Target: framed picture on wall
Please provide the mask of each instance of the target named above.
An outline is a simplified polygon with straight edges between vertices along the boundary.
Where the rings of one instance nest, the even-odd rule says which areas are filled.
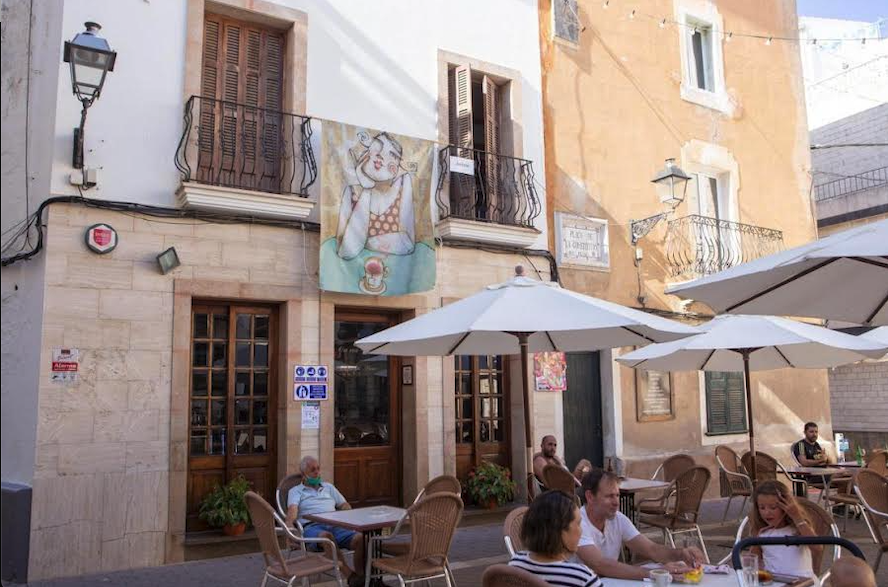
[[[403,365],[401,369],[402,371],[402,385],[413,385],[413,365]]]
[[[637,421],[644,422],[670,420],[674,418],[672,372],[637,369],[636,374],[636,407]]]

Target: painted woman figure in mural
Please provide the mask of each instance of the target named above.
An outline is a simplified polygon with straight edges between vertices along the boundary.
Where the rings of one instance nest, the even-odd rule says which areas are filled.
[[[402,147],[400,143],[385,133],[378,133],[355,162],[355,171],[359,184],[347,185],[342,192],[337,233],[337,253],[340,258],[348,260],[357,257],[363,250],[374,251],[384,255],[410,255],[415,249],[415,224],[413,202],[413,187],[411,175],[401,169]],[[372,278],[376,266],[368,266],[367,274]],[[384,271],[383,259],[377,259],[379,270]]]

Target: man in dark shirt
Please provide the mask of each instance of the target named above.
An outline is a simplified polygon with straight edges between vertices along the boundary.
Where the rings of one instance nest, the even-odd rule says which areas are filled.
[[[825,467],[828,463],[827,452],[818,444],[818,427],[816,423],[812,422],[807,422],[804,427],[804,438],[793,444],[792,451],[800,465],[810,467]]]

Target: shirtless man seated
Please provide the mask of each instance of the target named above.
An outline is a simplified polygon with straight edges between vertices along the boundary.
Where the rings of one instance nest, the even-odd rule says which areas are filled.
[[[547,435],[542,438],[541,445],[541,450],[534,455],[533,462],[533,469],[534,475],[541,491],[546,490],[543,480],[543,470],[547,464],[553,464],[570,471],[564,461],[556,454],[558,445],[556,438],[552,435]],[[587,459],[582,459],[577,464],[572,473],[575,477],[577,486],[580,486],[580,482],[584,474],[592,470],[591,464]]]

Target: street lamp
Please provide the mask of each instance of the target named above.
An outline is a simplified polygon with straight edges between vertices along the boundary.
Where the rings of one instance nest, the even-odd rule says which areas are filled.
[[[80,125],[74,132],[73,166],[78,169],[83,169],[83,136],[87,110],[99,96],[104,83],[107,72],[113,71],[117,53],[112,51],[107,41],[97,35],[102,26],[94,22],[85,22],[85,31],[77,34],[72,41],[64,43],[64,61],[70,65],[73,92],[81,102],[82,108]]]
[[[639,240],[645,236],[663,219],[680,204],[684,201],[688,182],[691,178],[680,168],[675,163],[675,158],[666,159],[664,168],[650,181],[656,185],[657,192],[661,203],[667,205],[669,210],[641,220],[630,222],[631,242],[634,246]]]

